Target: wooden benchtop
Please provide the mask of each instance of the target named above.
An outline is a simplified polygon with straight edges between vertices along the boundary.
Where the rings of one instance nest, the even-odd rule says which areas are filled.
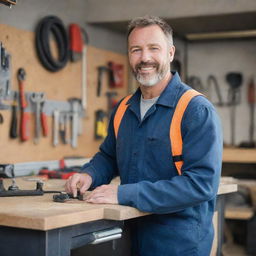
[[[148,214],[131,207],[118,205],[96,204],[89,204],[84,201],[79,201],[75,199],[64,203],[53,202],[52,197],[53,194],[46,194],[42,196],[12,197],[0,197],[0,225],[14,227],[40,230],[44,230],[44,231],[87,222],[104,219],[115,220],[124,220],[143,216]],[[64,180],[47,180],[44,185],[44,190],[64,190],[63,186],[65,182]],[[20,189],[35,189],[35,181],[28,181],[28,178],[17,178],[17,184]],[[221,183],[219,190],[219,194],[229,193],[237,190],[235,184],[229,184]],[[4,185],[6,189],[9,185],[11,180],[4,180]],[[113,181],[118,183],[118,180]]]

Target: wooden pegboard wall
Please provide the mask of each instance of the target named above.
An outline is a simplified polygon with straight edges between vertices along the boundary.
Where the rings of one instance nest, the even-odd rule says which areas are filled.
[[[56,148],[52,144],[52,116],[47,118],[50,133],[48,137],[40,139],[40,143],[36,146],[33,142],[34,126],[34,117],[31,115],[30,128],[31,139],[26,142],[20,142],[19,139],[10,139],[9,135],[11,111],[0,111],[4,118],[4,122],[0,127],[0,144],[1,148],[0,163],[14,163],[34,161],[38,161],[57,160],[66,156],[75,156],[90,157],[97,151],[99,146],[102,141],[95,141],[94,136],[94,125],[95,111],[99,109],[107,110],[107,99],[105,95],[107,91],[112,91],[108,87],[108,81],[107,77],[103,77],[103,83],[101,97],[96,97],[97,83],[97,67],[103,65],[107,65],[108,61],[112,61],[124,65],[124,88],[114,89],[118,94],[117,99],[120,99],[127,94],[127,82],[128,64],[126,55],[119,54],[89,46],[87,52],[87,92],[88,106],[86,116],[83,120],[83,135],[78,137],[78,147],[74,149],[69,145],[59,144]],[[35,34],[33,32],[22,30],[6,25],[0,24],[0,41],[2,41],[7,51],[11,54],[12,60],[12,70],[11,89],[17,91],[18,89],[18,83],[16,75],[18,68],[23,67],[27,73],[27,77],[25,83],[25,90],[33,92],[45,92],[47,98],[53,100],[65,101],[69,98],[74,97],[80,97],[81,91],[81,62],[73,63],[69,62],[65,68],[55,73],[46,70],[40,63],[36,54],[34,39]]]

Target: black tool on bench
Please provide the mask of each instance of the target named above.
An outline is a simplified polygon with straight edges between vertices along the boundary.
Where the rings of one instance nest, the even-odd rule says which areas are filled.
[[[60,194],[54,195],[53,196],[53,201],[55,202],[59,202],[63,203],[72,199],[77,199],[81,201],[84,201],[84,198],[82,194],[81,195],[79,190],[77,191],[77,195],[75,198],[72,194],[64,192],[60,192]]]
[[[0,197],[22,196],[40,196],[45,194],[46,193],[60,193],[60,191],[44,191],[43,188],[43,182],[41,181],[37,181],[35,190],[22,190],[17,186],[14,175],[14,165],[10,164],[2,164],[4,165],[0,165]],[[12,184],[7,188],[9,189],[5,189],[3,182],[3,176],[4,178],[7,177],[12,178]]]
[[[46,193],[60,193],[60,191],[44,191],[43,188],[43,184],[45,184],[41,181],[37,181],[35,190],[21,190],[17,185],[14,178],[13,177],[12,184],[8,187],[7,191],[5,188],[3,184],[3,179],[0,179],[0,197],[4,197],[21,196],[41,196],[45,194]]]
[[[39,182],[39,180],[36,184],[36,189],[34,190],[20,190],[16,184],[15,179],[12,180],[12,183],[10,187],[6,190],[3,184],[3,179],[0,179],[0,197],[4,197],[19,196],[39,196],[44,194],[43,187],[43,182]]]

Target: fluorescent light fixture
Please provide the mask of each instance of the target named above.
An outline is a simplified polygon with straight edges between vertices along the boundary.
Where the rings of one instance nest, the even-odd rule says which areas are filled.
[[[256,37],[256,30],[243,30],[241,31],[232,31],[222,32],[204,33],[196,33],[186,34],[186,38],[189,40],[199,40],[218,39],[222,39],[237,38],[241,38]]]

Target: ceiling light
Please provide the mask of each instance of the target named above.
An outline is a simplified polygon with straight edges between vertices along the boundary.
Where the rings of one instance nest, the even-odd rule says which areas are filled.
[[[201,40],[218,39],[222,39],[237,38],[241,38],[256,37],[256,30],[243,30],[241,31],[232,31],[222,32],[204,33],[196,33],[186,34],[186,39],[191,40]]]

